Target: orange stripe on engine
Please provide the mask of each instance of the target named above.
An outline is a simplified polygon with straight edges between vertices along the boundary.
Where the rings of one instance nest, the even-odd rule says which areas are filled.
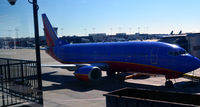
[[[89,79],[87,74],[74,74],[76,78],[80,79],[78,80],[83,80],[88,81]]]

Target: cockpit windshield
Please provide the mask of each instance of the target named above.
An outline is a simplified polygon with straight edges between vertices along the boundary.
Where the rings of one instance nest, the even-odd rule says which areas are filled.
[[[181,50],[177,51],[171,51],[170,50],[169,55],[176,56],[187,54],[188,53],[184,50]]]

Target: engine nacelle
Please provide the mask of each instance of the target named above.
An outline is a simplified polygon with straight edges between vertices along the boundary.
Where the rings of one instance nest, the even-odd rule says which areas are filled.
[[[102,75],[101,70],[101,69],[95,66],[83,66],[79,68],[74,72],[75,77],[79,79],[80,80],[86,80],[84,81],[92,80],[96,80],[100,79]]]

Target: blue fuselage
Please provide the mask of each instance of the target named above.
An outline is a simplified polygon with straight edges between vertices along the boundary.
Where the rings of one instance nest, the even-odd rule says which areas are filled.
[[[198,68],[200,64],[200,63],[199,59],[186,53],[184,49],[178,46],[160,42],[112,42],[110,43],[98,43],[76,44],[68,44],[60,46],[55,46],[53,50],[53,53],[54,51],[56,57],[61,61],[65,63],[106,63],[110,64],[111,62],[116,63],[116,62],[121,63],[137,64],[147,66],[152,66],[157,68],[161,68],[174,71],[176,72],[185,73],[189,72]],[[153,70],[150,67],[149,70]],[[148,67],[147,70],[148,72]]]

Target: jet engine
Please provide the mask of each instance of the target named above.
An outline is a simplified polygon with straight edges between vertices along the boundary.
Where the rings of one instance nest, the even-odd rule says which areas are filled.
[[[102,75],[101,70],[101,69],[95,66],[83,66],[79,68],[74,72],[75,77],[79,79],[80,80],[86,80],[84,81],[92,80],[96,80],[100,79]]]

